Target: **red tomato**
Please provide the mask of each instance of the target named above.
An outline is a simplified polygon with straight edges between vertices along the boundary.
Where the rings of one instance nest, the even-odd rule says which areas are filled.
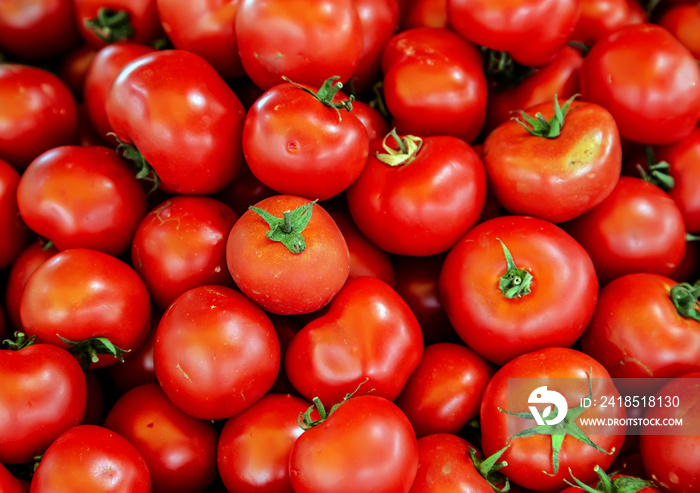
[[[449,28],[449,21],[447,11],[447,0],[400,0],[405,4],[401,9],[401,23],[400,21],[401,30],[407,30],[412,28],[425,27],[430,27]]]
[[[591,482],[596,476],[593,466],[598,465],[605,470],[613,462],[624,440],[625,425],[589,425],[582,422],[582,418],[625,419],[625,407],[601,406],[582,407],[581,400],[585,397],[601,400],[602,396],[618,399],[620,395],[605,368],[592,358],[572,349],[550,347],[518,357],[499,369],[486,387],[481,408],[481,430],[484,455],[491,455],[511,443],[500,458],[509,465],[499,470],[513,482],[536,491],[554,491],[565,487],[564,480],[573,475],[584,482]],[[545,413],[543,403],[556,405],[557,415],[548,419],[540,426],[534,422],[529,406],[535,407],[541,418]],[[556,425],[547,423],[559,418],[565,410],[567,415]],[[552,400],[551,392],[560,394],[556,400]],[[528,435],[527,429],[540,432]],[[535,391],[544,392],[548,395],[540,395]]]
[[[150,319],[150,301],[146,287],[133,269],[116,258],[101,252],[85,249],[70,249],[58,253],[40,265],[28,279],[21,296],[20,311],[22,324],[28,336],[36,335],[38,341],[69,347],[61,338],[76,342],[85,342],[73,348],[89,363],[91,368],[100,368],[116,363],[121,351],[135,350],[147,335]],[[99,352],[109,348],[109,355],[98,357],[95,351]],[[117,349],[113,349],[101,339],[107,338]]]
[[[77,126],[77,113],[76,104],[70,91],[58,77],[42,69],[22,65],[2,64],[0,68],[0,100],[4,102],[0,109],[0,121],[4,123],[0,127],[0,158],[8,162],[19,171],[24,170],[31,161],[43,152],[58,146],[73,143]]]
[[[143,188],[134,175],[132,168],[113,151],[104,147],[90,147],[62,146],[46,152],[33,161],[26,169],[20,180],[17,192],[17,201],[22,219],[31,229],[52,242],[60,250],[75,248],[88,248],[117,256],[128,250],[139,223],[146,214],[146,195]]]
[[[21,220],[17,203],[17,190],[20,179],[18,172],[8,163],[0,159],[0,237],[4,238],[0,246],[0,270],[4,269],[10,265],[26,247],[32,239],[32,233]]]
[[[637,142],[648,144],[670,144],[688,135],[697,124],[700,117],[700,69],[691,53],[671,34],[661,27],[649,24],[639,24],[620,28],[596,43],[585,59],[581,72],[581,90],[584,100],[599,104],[607,109],[615,118],[622,137]]]
[[[654,401],[665,404],[649,408],[644,417],[650,420],[682,420],[682,426],[648,426],[641,428],[640,449],[644,466],[649,475],[660,487],[661,491],[673,493],[694,493],[700,488],[700,435],[697,430],[700,429],[700,402],[698,398],[698,384],[700,380],[700,373],[694,372],[669,381],[656,395]]]
[[[64,493],[80,491],[88,491],[96,493],[108,493],[119,491],[134,493],[149,493],[151,485],[147,464],[134,446],[121,436],[101,426],[89,425],[81,425],[67,430],[53,442],[44,455],[32,479],[30,493]]]
[[[440,294],[449,318],[458,334],[469,347],[488,360],[502,365],[517,356],[539,349],[556,346],[569,347],[578,339],[585,329],[594,312],[598,291],[598,284],[590,257],[578,243],[561,229],[549,222],[536,218],[521,216],[507,216],[489,220],[473,228],[448,254],[442,268],[439,283]],[[506,247],[512,257],[509,261],[505,251]]]
[[[110,124],[119,139],[126,144],[133,145],[157,174],[164,189],[170,192],[186,194],[210,194],[221,190],[235,178],[242,168],[241,133],[245,116],[242,104],[210,64],[195,54],[180,50],[166,50],[141,56],[127,65],[113,83],[107,99],[107,112]],[[129,155],[134,149],[127,148]]]
[[[79,41],[78,29],[74,20],[74,0],[40,0],[36,1],[18,0],[4,0],[0,5],[0,49],[24,59],[49,59],[65,52]]]
[[[692,3],[675,5],[667,9],[657,21],[659,25],[667,30],[683,44],[691,53],[696,59],[700,59],[700,27],[700,10],[696,2]]]
[[[241,175],[228,187],[223,190],[214,196],[232,208],[239,216],[244,214],[250,206],[278,193],[265,185],[255,177],[246,165]]]
[[[192,52],[200,56],[212,64],[222,77],[227,78],[241,77],[245,74],[238,53],[238,46],[235,29],[235,20],[241,0],[206,0],[202,2],[182,2],[178,0],[156,0],[159,16],[165,33],[176,48]]]
[[[594,208],[566,224],[564,228],[587,250],[594,264],[601,285],[625,274],[637,272],[649,272],[665,275],[672,273],[681,261],[685,248],[685,230],[683,217],[676,203],[661,189],[639,178],[622,176],[612,193]]]
[[[628,25],[645,23],[647,17],[643,7],[640,2],[633,0],[580,0],[581,8],[581,14],[570,39],[592,47],[596,42],[618,29]]]
[[[227,420],[219,439],[217,456],[219,473],[228,491],[234,491],[238,493],[291,492],[292,488],[289,477],[289,464],[290,454],[296,440],[304,432],[298,423],[299,417],[309,406],[308,402],[288,394],[267,394],[247,410]]]
[[[37,455],[42,454],[53,441],[66,430],[81,423],[85,412],[87,395],[85,378],[79,365],[67,351],[52,345],[40,344],[25,346],[21,344],[18,350],[0,350],[0,378],[3,383],[0,393],[0,407],[3,411],[3,418],[0,422],[0,461],[4,464],[16,464],[30,462]]]
[[[113,406],[104,422],[104,426],[125,438],[134,446],[145,460],[150,474],[152,493],[194,493],[204,490],[216,478],[216,451],[219,434],[212,423],[194,418],[184,413],[172,404],[157,384],[147,384],[135,388],[122,395]]]
[[[484,203],[486,190],[486,177],[481,160],[468,144],[458,138],[449,136],[431,137],[404,136],[397,150],[397,135],[393,133],[394,143],[375,141],[371,149],[371,156],[364,171],[347,192],[348,205],[353,218],[359,229],[374,243],[384,250],[394,254],[421,256],[434,255],[449,250],[477,221]]]
[[[101,48],[107,44],[120,41],[128,41],[140,44],[149,44],[163,35],[155,0],[73,0],[75,5],[75,13],[81,36],[91,45],[97,48]]]
[[[228,287],[204,286],[191,289],[176,299],[161,319],[155,340],[154,359],[156,375],[161,386],[170,400],[185,413],[200,419],[224,419],[239,413],[250,407],[268,391],[274,382],[280,366],[280,347],[272,324],[264,312],[241,294]]]
[[[530,215],[558,223],[570,220],[591,209],[605,199],[614,189],[621,173],[621,147],[619,133],[614,119],[606,109],[596,104],[569,100],[561,106],[561,116],[555,113],[560,103],[556,100],[531,107],[517,119],[504,122],[490,134],[484,144],[484,164],[491,189],[500,204],[513,214]],[[549,123],[544,124],[535,117],[541,114]]]
[[[20,480],[14,476],[8,471],[6,467],[0,464],[0,490],[4,493],[27,493],[28,490]]]
[[[348,281],[325,313],[310,322],[294,336],[286,353],[285,366],[290,382],[299,393],[309,400],[318,397],[325,402],[339,402],[347,392],[368,378],[367,387],[373,389],[372,394],[393,400],[399,395],[409,377],[419,363],[423,348],[422,334],[417,321],[410,309],[394,290],[383,282],[373,277],[358,277]]]
[[[390,131],[389,125],[382,115],[379,110],[367,103],[355,100],[353,104],[352,114],[356,116],[363,124],[368,134],[368,142],[372,143],[375,139],[382,138]]]
[[[235,20],[235,28],[239,52],[245,72],[263,91],[282,82],[281,76],[285,76],[296,82],[319,88],[327,78],[333,75],[339,76],[341,82],[347,81],[356,69],[363,50],[363,28],[357,9],[351,0],[241,0]]]
[[[69,89],[77,102],[82,101],[86,76],[91,63],[97,53],[96,49],[88,45],[80,45],[63,58],[59,67],[58,72],[59,77]]]
[[[237,214],[223,203],[208,197],[175,196],[160,204],[145,216],[136,230],[131,249],[131,258],[134,268],[144,281],[153,302],[164,310],[182,293],[197,286],[212,285],[233,286],[233,281],[226,265],[226,243],[229,232],[238,218]]]
[[[487,87],[482,65],[481,55],[476,47],[446,28],[416,28],[399,33],[390,39],[384,48],[382,64],[384,73],[383,92],[387,107],[393,118],[393,124],[400,134],[413,134],[423,136],[452,136],[471,142],[477,137],[483,125],[486,113]]]
[[[407,381],[402,392],[395,402],[407,416],[419,438],[435,433],[458,433],[469,421],[478,415],[484,390],[493,373],[492,367],[482,358],[466,347],[452,343],[438,343],[426,347],[418,365]]]
[[[282,315],[309,313],[326,306],[343,286],[349,275],[349,250],[341,232],[330,216],[322,207],[303,198],[287,195],[278,195],[266,199],[256,204],[257,210],[267,212],[270,216],[261,216],[258,212],[248,209],[234,225],[229,236],[227,246],[227,263],[234,280],[243,293],[267,311]],[[283,232],[289,226],[290,232]]]
[[[133,43],[125,42],[105,46],[97,52],[87,71],[83,92],[86,110],[90,121],[98,135],[105,141],[111,144],[116,142],[113,137],[106,135],[113,131],[108,118],[106,107],[107,98],[112,84],[124,67],[137,58],[154,51],[153,47]]]
[[[410,489],[417,472],[418,462],[418,447],[415,435],[408,420],[398,407],[386,399],[373,395],[360,395],[344,402],[321,423],[305,431],[296,441],[292,449],[289,465],[291,483],[295,493],[366,493],[407,493]]]
[[[601,290],[594,316],[582,339],[582,350],[605,366],[612,376],[618,378],[675,377],[687,373],[700,370],[700,314],[698,310],[692,311],[699,295],[680,301],[680,296],[693,291],[669,278],[652,273],[636,273],[617,278]]]
[[[325,200],[342,192],[359,176],[366,163],[368,154],[368,135],[361,121],[346,110],[351,107],[351,100],[337,92],[341,86],[333,79],[328,79],[318,91],[289,82],[279,84],[267,90],[248,111],[243,128],[243,151],[250,170],[264,184],[280,193],[303,196],[311,200]]]
[[[458,33],[473,42],[494,50],[509,52],[516,62],[529,66],[541,66],[550,61],[567,43],[580,15],[580,8],[578,0],[530,0],[514,2],[509,0],[447,0],[447,10],[451,25]]]

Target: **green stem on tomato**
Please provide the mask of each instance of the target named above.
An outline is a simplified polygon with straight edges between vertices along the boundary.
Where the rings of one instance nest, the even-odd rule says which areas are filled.
[[[301,253],[305,250],[306,246],[305,240],[302,233],[310,221],[313,211],[312,207],[319,200],[315,200],[298,207],[292,211],[285,211],[282,218],[277,217],[262,209],[251,205],[249,209],[265,220],[270,228],[266,235],[271,241],[280,242],[293,254]]]
[[[572,483],[565,479],[564,481],[571,486],[582,490],[588,493],[636,493],[655,484],[651,482],[640,478],[628,476],[619,476],[613,479],[614,473],[608,475],[600,466],[596,465],[594,470],[600,479],[594,488],[587,485],[574,476],[569,467],[569,472],[575,484]]]
[[[332,100],[343,86],[343,83],[335,81],[341,77],[337,76],[333,76],[326,80],[316,92],[283,76],[282,79],[291,84],[305,91],[327,107],[332,108],[337,112],[339,121],[343,120],[339,109],[344,109],[349,112],[352,110],[352,103],[355,98],[352,94],[348,99],[335,103]]]
[[[696,321],[700,321],[700,280],[693,285],[689,283],[681,283],[677,284],[671,288],[669,295],[678,313],[682,316]]]
[[[534,118],[530,116],[522,110],[517,111],[525,121],[525,123],[517,117],[510,118],[515,121],[533,136],[551,139],[558,138],[565,123],[565,118],[571,104],[579,94],[575,94],[565,102],[563,106],[560,106],[556,93],[554,99],[554,115],[550,120],[546,120],[541,113],[537,113]]]
[[[101,40],[106,43],[112,43],[129,39],[134,36],[134,31],[129,18],[129,13],[125,10],[116,11],[106,8],[100,8],[96,17],[85,21],[85,26],[89,29]]]
[[[499,278],[499,288],[504,296],[509,299],[526,295],[532,291],[530,287],[533,277],[528,271],[517,267],[507,247],[501,240],[497,238],[501,245],[506,259],[507,269],[505,274]]]
[[[407,164],[415,159],[423,144],[423,139],[419,137],[411,135],[407,135],[402,138],[398,135],[394,127],[383,139],[382,143],[385,153],[376,152],[375,157],[381,162],[393,167]],[[399,149],[395,149],[387,144],[387,139],[391,137],[394,141]]]
[[[330,411],[326,412],[326,410],[320,399],[317,397],[312,398],[313,405],[308,408],[305,412],[299,414],[298,419],[298,425],[304,430],[306,430],[319,425],[325,421],[329,417],[343,404],[351,398],[359,391],[360,387],[368,381],[370,377],[366,377],[363,381],[359,383],[357,387],[353,392],[347,393],[342,400],[331,407]],[[319,413],[319,420],[313,420],[311,417],[311,413],[315,410]]]
[[[80,341],[71,341],[57,334],[62,341],[69,346],[69,352],[80,359],[81,365],[86,372],[90,364],[97,363],[100,355],[109,355],[114,357],[122,363],[124,360],[124,353],[130,352],[130,349],[123,349],[115,345],[108,339],[104,337],[99,337],[91,338]]]
[[[18,331],[14,332],[15,340],[10,339],[6,339],[2,341],[10,350],[17,351],[25,348],[34,344],[36,339],[36,335],[29,337],[27,337],[25,333]]]

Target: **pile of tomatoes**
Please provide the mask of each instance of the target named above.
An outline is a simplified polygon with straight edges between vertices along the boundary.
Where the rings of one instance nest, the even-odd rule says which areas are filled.
[[[0,4],[0,291],[0,485],[1,493],[112,492],[379,492],[384,493],[578,491],[615,493],[700,492],[700,83],[700,2],[679,0],[207,0],[3,0]]]

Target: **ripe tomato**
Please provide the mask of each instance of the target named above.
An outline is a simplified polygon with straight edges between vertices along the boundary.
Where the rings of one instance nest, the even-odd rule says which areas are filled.
[[[541,103],[520,114],[521,118],[503,123],[488,136],[484,144],[484,164],[491,189],[500,204],[513,214],[530,215],[558,223],[572,219],[593,208],[609,195],[615,187],[621,171],[621,147],[619,133],[614,119],[606,109],[596,104],[568,100],[556,114],[559,103],[555,95],[555,102]],[[548,123],[539,122],[537,115],[541,115]]]
[[[452,343],[438,343],[425,347],[420,361],[395,402],[407,416],[419,438],[435,433],[458,433],[469,421],[478,415],[484,390],[494,371],[486,361],[465,346]]]
[[[194,196],[175,196],[158,205],[143,218],[136,231],[131,248],[131,258],[134,268],[144,281],[153,302],[164,310],[182,293],[197,286],[210,285],[234,286],[226,262],[226,242],[229,233],[238,216],[231,208],[213,198]]]
[[[514,2],[507,0],[447,0],[447,10],[451,25],[460,34],[471,41],[491,49],[510,53],[514,60],[524,65],[536,67],[546,64],[566,45],[580,15],[580,8],[578,0],[530,0]]]
[[[349,251],[341,232],[330,216],[322,207],[303,198],[289,195],[277,195],[257,203],[254,210],[248,209],[234,225],[229,236],[227,246],[227,265],[234,280],[243,293],[267,311],[282,315],[309,313],[326,306],[343,286],[349,275]]]
[[[700,30],[700,10],[697,4],[689,3],[685,4],[674,5],[666,10],[657,21],[659,25],[667,30],[683,44],[691,53],[696,59],[700,59],[700,36],[697,35]]]
[[[626,417],[625,408],[620,406],[596,406],[584,407],[581,403],[584,397],[600,400],[604,396],[609,399],[617,399],[620,395],[605,368],[592,358],[573,349],[550,347],[520,356],[499,369],[486,387],[480,413],[483,454],[490,455],[510,444],[501,457],[509,465],[499,470],[513,482],[536,491],[554,491],[565,486],[564,479],[570,479],[570,473],[585,483],[595,479],[594,465],[598,465],[605,470],[613,462],[623,442],[626,429],[623,424],[607,425],[590,425],[582,422],[582,418],[622,419]],[[543,403],[556,406],[557,414],[538,425],[533,421],[534,415],[529,409],[535,407],[540,415],[545,414]],[[566,406],[544,394],[538,399],[535,391],[542,391],[548,394],[559,393],[558,398],[566,401]],[[559,418],[561,412],[566,412],[563,421],[552,425],[545,424]]]
[[[125,41],[141,44],[148,44],[161,37],[163,33],[156,6],[156,0],[110,0],[106,2],[102,0],[74,0],[75,14],[80,33],[87,43],[97,48],[101,48],[109,43]]]
[[[243,151],[250,170],[264,184],[280,193],[302,196],[311,200],[325,200],[342,192],[360,175],[367,161],[369,143],[368,136],[363,124],[349,110],[352,101],[337,91],[342,87],[331,77],[318,90],[286,81],[269,89],[258,98],[246,115],[243,131]]]
[[[132,168],[111,150],[105,147],[62,146],[46,152],[33,161],[26,169],[20,180],[17,191],[17,201],[22,219],[35,232],[51,241],[60,250],[75,248],[88,248],[117,256],[125,252],[129,247],[137,227],[146,213],[146,195],[143,188],[134,175]]]
[[[581,14],[570,39],[592,47],[596,42],[618,29],[628,25],[645,23],[647,17],[643,7],[640,2],[633,0],[580,0]]]
[[[10,265],[32,240],[32,233],[21,220],[17,203],[17,190],[20,179],[18,172],[8,163],[0,159],[0,237],[4,238],[0,246],[0,270],[4,269]]]
[[[293,444],[304,431],[298,424],[299,416],[309,407],[309,403],[297,397],[287,394],[266,394],[250,408],[226,421],[219,438],[217,457],[219,473],[228,491],[234,491],[239,493],[292,492],[289,476],[289,460]]]
[[[659,188],[639,178],[622,176],[612,193],[594,208],[562,226],[589,252],[601,285],[625,274],[637,272],[649,272],[665,275],[671,274],[681,261],[685,248],[685,228],[682,214],[674,201]]]
[[[420,326],[410,309],[394,290],[383,282],[373,277],[360,277],[349,280],[331,303],[327,311],[310,322],[293,337],[285,357],[285,368],[290,381],[296,390],[309,401],[318,396],[324,402],[339,402],[351,387],[355,387],[368,378],[367,388],[373,388],[373,394],[392,400],[398,396],[409,377],[419,363],[423,348],[423,342]]]
[[[356,69],[363,51],[363,33],[361,21],[354,3],[350,0],[241,0],[235,20],[235,29],[240,57],[246,73],[258,87],[265,90],[282,82],[281,76],[285,76],[296,82],[319,88],[330,75],[338,75],[342,83],[346,82]]]
[[[119,139],[127,145],[127,155],[137,154],[130,146],[135,146],[141,157],[136,157],[137,161],[145,160],[152,167],[166,191],[185,194],[210,194],[221,190],[235,178],[242,168],[241,133],[245,116],[242,104],[211,65],[199,56],[183,50],[167,50],[144,55],[127,64],[113,83],[107,99],[106,107],[110,124]]]
[[[699,294],[692,295],[692,289],[664,276],[648,273],[637,273],[623,276],[612,281],[601,290],[595,312],[590,324],[582,338],[582,349],[606,367],[612,376],[618,378],[676,377],[689,372],[700,371],[700,312],[694,308]]]
[[[623,138],[646,144],[670,144],[688,135],[697,124],[700,117],[700,70],[693,55],[671,34],[661,27],[650,24],[638,24],[618,29],[595,44],[585,59],[581,71],[581,90],[584,100],[604,106],[613,116]]]
[[[292,449],[289,464],[290,479],[294,493],[366,493],[407,493],[411,488],[418,466],[418,447],[415,435],[408,420],[396,405],[386,399],[373,395],[361,395],[347,400],[326,416],[324,411],[320,417],[326,419],[307,430],[297,438]]]
[[[61,61],[58,71],[58,76],[65,84],[69,89],[77,102],[82,102],[83,96],[85,79],[90,65],[96,54],[97,50],[91,46],[83,44],[70,51]]]
[[[157,379],[168,397],[179,409],[192,416],[202,419],[224,419],[239,413],[250,407],[268,391],[274,382],[280,366],[280,347],[272,323],[262,310],[238,292],[226,287],[204,286],[190,289],[175,300],[162,318],[157,331],[154,352],[154,362]]]
[[[32,479],[30,493],[66,493],[78,491],[88,491],[96,493],[110,493],[116,491],[127,491],[131,493],[149,493],[151,485],[147,464],[134,446],[121,436],[101,426],[89,425],[80,425],[67,430],[53,442],[44,455]]]
[[[592,317],[598,293],[598,284],[590,257],[574,239],[552,223],[537,218],[522,216],[506,216],[492,219],[478,225],[465,235],[448,254],[442,268],[439,283],[440,294],[449,318],[458,334],[469,347],[487,360],[503,365],[517,356],[546,347],[569,347],[580,337]]]
[[[481,55],[476,47],[452,31],[445,28],[417,28],[398,33],[387,42],[383,51],[382,66],[384,74],[383,83],[383,93],[388,111],[393,117],[392,124],[400,134],[412,134],[422,136],[454,136],[470,143],[477,137],[483,125],[486,112],[487,90]]]
[[[32,160],[45,151],[61,145],[71,144],[74,140],[77,126],[77,113],[76,104],[70,91],[58,77],[42,69],[23,65],[11,64],[1,64],[0,69],[0,100],[4,102],[0,108],[0,158],[8,162],[19,171],[23,171]]]
[[[151,480],[152,493],[193,493],[204,489],[216,478],[216,454],[218,433],[212,423],[191,417],[175,407],[157,384],[146,384],[132,389],[123,395],[115,402],[105,420],[104,426],[125,438],[136,448],[147,464]]]
[[[0,461],[4,464],[18,464],[32,461],[35,456],[43,453],[58,436],[68,429],[81,423],[85,412],[87,395],[85,378],[79,365],[66,350],[47,344],[32,344],[23,337],[16,350],[0,350],[0,379],[4,382],[0,392],[0,407],[4,416],[0,423]]]
[[[374,243],[384,250],[394,254],[421,256],[434,255],[448,250],[477,222],[484,203],[486,191],[486,177],[482,161],[466,142],[451,136],[420,137],[411,135],[400,138],[393,132],[382,141],[374,141],[371,154],[364,171],[347,192],[348,207],[358,228]],[[394,143],[386,141],[390,136]]]
[[[115,364],[121,356],[121,352],[135,350],[147,335],[151,313],[149,296],[144,284],[132,268],[116,258],[101,252],[85,249],[70,249],[58,253],[40,265],[28,279],[21,296],[20,311],[22,325],[29,336],[36,335],[38,342],[55,344],[67,348],[68,344],[61,338],[80,343],[72,349],[89,362],[91,368],[99,368]],[[108,349],[107,355],[98,357],[97,353]]]
[[[110,366],[108,370],[111,381],[119,392],[124,393],[136,387],[150,383],[158,383],[155,372],[153,355],[157,330],[163,312],[155,307],[152,311],[151,321],[148,334],[142,343],[136,350],[125,355],[125,359],[122,364]]]
[[[27,493],[28,489],[18,478],[12,475],[4,465],[0,464],[0,491],[3,491],[3,493]]]
[[[401,6],[401,15],[400,24],[401,30],[407,30],[412,28],[425,27],[436,27],[445,28],[449,27],[449,21],[447,11],[446,0],[400,0]]]

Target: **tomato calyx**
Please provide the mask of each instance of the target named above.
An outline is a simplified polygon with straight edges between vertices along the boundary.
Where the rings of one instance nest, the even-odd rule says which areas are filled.
[[[129,21],[129,13],[125,10],[121,10],[115,11],[105,7],[98,9],[97,17],[86,20],[84,24],[89,29],[101,40],[106,43],[112,43],[129,39],[135,34],[132,26]]]
[[[9,350],[18,351],[30,346],[34,344],[36,339],[36,335],[29,337],[27,337],[25,333],[18,331],[14,332],[15,340],[10,339],[6,339],[2,341],[8,348]]]
[[[318,397],[314,397],[312,400],[313,404],[305,411],[298,416],[298,425],[305,431],[321,424],[327,419],[343,404],[353,397],[358,392],[362,385],[366,383],[369,379],[367,376],[364,381],[360,382],[354,391],[346,394],[344,398],[339,402],[333,405],[329,411],[327,412],[324,405]],[[318,412],[319,418],[316,420],[312,419],[311,415],[314,410]],[[374,389],[370,389],[367,393],[371,392]]]
[[[507,445],[487,458],[479,459],[476,455],[476,449],[469,446],[469,452],[470,458],[474,466],[479,473],[489,484],[496,492],[503,493],[510,491],[510,484],[508,478],[497,471],[509,464],[505,461],[499,461],[500,457],[511,446],[508,443]],[[498,488],[496,484],[504,484],[503,488]]]
[[[423,143],[423,139],[419,137],[411,135],[406,135],[402,138],[396,133],[396,129],[394,128],[383,138],[382,145],[386,153],[375,152],[375,157],[381,162],[393,167],[407,164],[414,160],[421,148]],[[387,144],[387,140],[390,136],[398,146],[398,150]]]
[[[308,224],[312,215],[312,207],[318,200],[318,198],[291,211],[285,211],[282,218],[277,217],[258,207],[250,206],[249,209],[256,213],[265,220],[271,229],[266,234],[267,238],[273,241],[282,243],[291,253],[296,254],[303,252],[306,247],[305,239],[301,234]]]
[[[653,482],[636,477],[628,476],[620,476],[613,478],[616,474],[615,471],[609,475],[599,466],[595,465],[594,470],[600,479],[594,489],[582,482],[574,476],[569,468],[570,475],[576,484],[573,484],[567,480],[563,480],[571,486],[580,489],[589,493],[636,493],[648,487],[655,487]]]
[[[677,284],[671,288],[669,295],[676,309],[681,316],[700,322],[700,280],[693,285],[686,283],[681,283]]]
[[[157,189],[160,184],[160,180],[156,172],[134,145],[125,143],[115,134],[111,132],[106,135],[114,136],[118,143],[116,150],[117,154],[127,160],[132,162],[136,175],[135,175],[137,179],[152,182],[153,184],[148,193],[149,195]]]
[[[636,167],[642,179],[658,187],[667,192],[673,189],[675,185],[675,179],[667,173],[670,168],[669,162],[663,161],[657,162],[652,147],[648,145],[645,148],[647,164],[646,165],[646,170],[643,165],[637,164]]]
[[[481,50],[484,55],[484,71],[494,83],[497,91],[516,86],[530,75],[535,72],[534,68],[523,65],[515,61],[509,52],[490,49],[482,46]]]
[[[87,371],[91,363],[97,363],[99,360],[99,355],[110,355],[122,362],[124,362],[123,354],[132,351],[129,349],[122,349],[115,345],[108,339],[104,337],[99,337],[91,338],[80,341],[72,341],[57,335],[65,344],[69,345],[69,352],[78,358],[84,371]]]
[[[334,82],[341,77],[337,76],[333,76],[326,80],[316,92],[302,85],[292,81],[284,75],[282,79],[291,84],[305,91],[327,107],[335,109],[338,116],[339,121],[343,120],[339,109],[344,109],[349,113],[352,109],[352,103],[355,99],[354,95],[348,96],[350,97],[337,103],[333,103],[333,99],[343,86],[342,82]]]
[[[507,264],[507,270],[505,274],[499,278],[499,288],[504,296],[509,299],[526,295],[531,292],[530,286],[533,279],[532,274],[526,270],[521,269],[517,267],[508,249],[501,239],[496,238],[501,244]]]
[[[523,110],[518,110],[518,112],[525,121],[525,123],[517,117],[512,117],[511,120],[513,120],[534,136],[552,139],[560,135],[565,122],[565,117],[571,104],[579,94],[575,94],[566,101],[563,106],[560,106],[556,93],[554,99],[554,115],[551,120],[546,120],[541,113],[537,113],[534,118],[530,116]]]
[[[576,439],[600,452],[611,455],[616,451],[614,446],[609,452],[595,444],[576,423],[580,415],[588,409],[582,403],[589,402],[592,397],[592,368],[588,375],[588,397],[581,400],[582,404],[574,408],[569,408],[563,420],[556,424],[540,424],[524,430],[510,437],[507,442],[513,441],[513,439],[538,435],[550,435],[552,447],[552,460],[553,474],[543,471],[546,475],[555,476],[559,470],[559,456],[564,440],[567,435]],[[510,412],[499,407],[499,411],[522,419],[537,420],[532,412],[520,412],[516,413]]]

